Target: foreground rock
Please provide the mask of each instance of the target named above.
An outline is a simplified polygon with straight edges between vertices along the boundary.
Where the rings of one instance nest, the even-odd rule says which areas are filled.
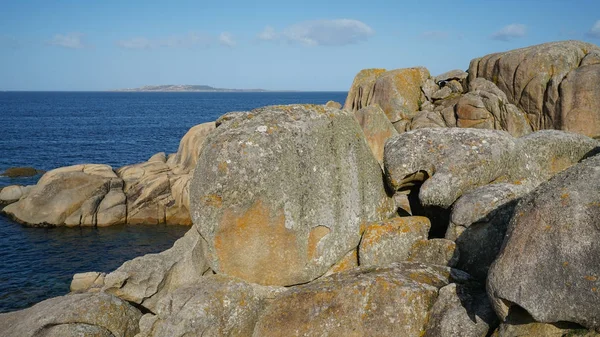
[[[507,96],[510,101],[526,113],[533,130],[552,129],[572,131],[593,137],[600,136],[600,99],[597,93],[600,91],[600,47],[593,44],[576,41],[564,41],[548,43],[501,53],[491,54],[471,61],[469,68],[469,82],[478,77],[484,78],[495,83]]]
[[[150,314],[145,315],[140,322],[141,331],[138,337],[158,337],[167,336],[171,337],[194,336],[251,336],[259,314],[263,309],[269,299],[274,297],[278,292],[283,292],[284,288],[269,287],[250,284],[237,279],[219,275],[206,276],[200,283],[178,288],[170,293],[157,304],[156,315]]]
[[[140,311],[124,301],[111,295],[101,293],[97,294],[86,293],[57,297],[43,301],[27,309],[0,315],[0,337],[29,337],[38,336],[51,337],[92,336],[107,337],[111,336],[118,337],[133,337],[138,331],[138,322],[141,316]]]
[[[158,254],[148,254],[126,262],[121,267],[105,276],[101,285],[102,291],[113,294],[132,303],[136,303],[151,311],[155,310],[157,302],[168,293],[180,287],[198,282],[209,269],[204,257],[205,243],[195,228],[191,228],[184,237],[176,241],[173,247]]]
[[[511,307],[516,306],[523,308],[538,322],[574,322],[588,328],[600,328],[600,310],[597,304],[600,299],[600,244],[600,190],[594,182],[600,180],[600,156],[594,156],[557,175],[521,200],[511,221],[503,247],[498,258],[491,268],[488,279],[488,293],[493,300],[496,312],[502,319],[507,316]]]
[[[215,127],[215,123],[204,123],[191,128],[182,139],[177,153],[168,158],[162,153],[156,155],[146,162],[123,167],[115,171],[108,165],[93,164],[77,165],[59,168],[48,172],[42,176],[36,185],[23,188],[20,195],[14,188],[3,191],[2,200],[6,199],[5,194],[11,193],[7,198],[14,203],[4,208],[3,212],[23,224],[34,226],[96,226],[100,227],[126,223],[131,224],[168,224],[191,225],[191,218],[189,214],[189,184],[191,173],[196,165],[198,154],[206,137]]]
[[[393,200],[387,196],[382,179],[381,170],[366,143],[361,129],[351,112],[314,105],[292,105],[260,108],[239,116],[220,126],[209,136],[201,153],[191,186],[192,218],[201,235],[208,241],[208,257],[211,268],[216,272],[238,277],[251,282],[268,285],[291,285],[310,281],[322,275],[348,252],[357,246],[360,238],[360,225],[364,222],[380,220],[389,216],[394,210]]]
[[[417,263],[404,263],[383,267],[360,268],[332,275],[307,285],[295,287],[275,298],[260,316],[255,328],[253,336],[294,336],[317,335],[354,336],[420,336],[425,330],[430,311],[437,297],[438,289],[452,282],[464,282],[469,275],[444,267],[428,266]]]

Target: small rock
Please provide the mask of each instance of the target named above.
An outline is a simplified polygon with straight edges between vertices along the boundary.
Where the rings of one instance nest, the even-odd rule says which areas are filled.
[[[85,273],[79,273],[74,275],[70,287],[70,292],[86,292],[95,287],[98,291],[104,285],[104,281],[105,273],[95,272],[87,272]]]
[[[367,224],[358,249],[360,266],[386,266],[394,262],[401,262],[407,260],[411,249],[415,242],[426,239],[431,225],[428,219],[424,217],[398,217],[373,224]]]
[[[44,173],[44,171],[35,169],[36,168],[28,167],[13,167],[5,170],[0,176],[5,176],[11,178],[31,177],[40,174]]]
[[[341,109],[342,107],[342,105],[338,102],[333,101],[329,101],[324,105],[327,107],[337,109]]]
[[[450,87],[446,86],[444,86],[433,94],[432,97],[432,98],[434,101],[438,100],[442,100],[448,98],[453,92],[453,91]]]
[[[438,83],[443,82],[447,82],[452,80],[463,81],[467,78],[469,74],[466,72],[462,70],[455,69],[444,73],[439,75],[435,77],[435,82]]]
[[[451,267],[455,267],[459,259],[459,253],[457,249],[456,244],[452,241],[444,239],[431,239],[429,240],[420,240],[415,242],[411,248],[408,255],[407,261],[446,266]]]

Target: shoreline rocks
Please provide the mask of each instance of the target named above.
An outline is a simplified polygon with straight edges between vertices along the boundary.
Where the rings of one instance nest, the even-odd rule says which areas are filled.
[[[186,216],[194,223],[186,235],[165,252],[137,257],[109,273],[90,272],[74,275],[70,295],[45,301],[29,309],[0,315],[0,326],[8,326],[0,335],[44,335],[151,336],[223,335],[240,336],[361,335],[374,336],[534,336],[576,334],[598,337],[600,329],[600,244],[600,141],[592,138],[600,128],[597,104],[600,55],[596,46],[578,42],[560,42],[489,55],[472,61],[469,72],[455,70],[433,78],[425,68],[363,70],[356,76],[343,110],[337,104],[273,106],[225,114],[215,123],[193,128],[182,140],[177,154],[158,153],[145,162],[114,170],[104,165],[84,165],[50,171],[28,192],[17,186],[0,191],[1,198],[20,200],[7,207],[8,213],[34,204],[40,212],[27,215],[39,223],[44,217],[67,224],[102,224],[112,222],[185,222]]]

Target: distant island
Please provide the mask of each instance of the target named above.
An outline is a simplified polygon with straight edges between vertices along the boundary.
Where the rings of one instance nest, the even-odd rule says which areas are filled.
[[[235,89],[217,88],[206,85],[150,85],[137,88],[116,89],[112,91],[125,92],[265,92],[268,90],[260,89]]]

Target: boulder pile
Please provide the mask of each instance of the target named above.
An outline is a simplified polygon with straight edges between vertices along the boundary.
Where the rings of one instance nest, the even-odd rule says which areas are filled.
[[[71,294],[45,301],[23,311],[0,315],[0,336],[249,336],[600,336],[600,167],[600,141],[592,138],[600,135],[599,47],[574,41],[541,45],[472,60],[469,72],[454,71],[432,78],[426,68],[362,70],[356,77],[343,110],[334,104],[270,106],[244,112],[231,112],[219,118],[207,135],[185,140],[177,155],[166,159],[160,155],[150,161],[116,170],[98,164],[47,172],[38,184],[4,211],[19,219],[17,210],[38,207],[24,222],[37,222],[99,225],[108,222],[148,222],[155,210],[163,223],[189,216],[194,226],[169,250],[132,259],[108,274],[92,272],[74,275]]]

